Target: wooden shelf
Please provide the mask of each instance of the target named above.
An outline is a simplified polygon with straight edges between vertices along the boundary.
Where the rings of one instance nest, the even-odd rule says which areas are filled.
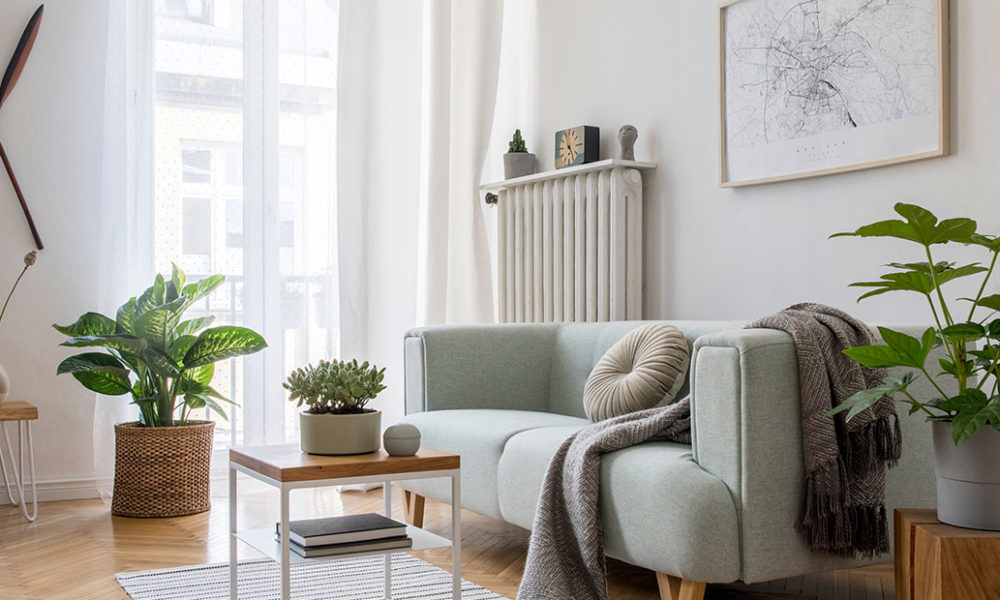
[[[0,405],[0,421],[11,421],[34,420],[38,419],[38,412],[36,407],[29,403],[21,401],[8,401]]]
[[[411,547],[317,557],[305,558],[290,549],[289,555],[291,565],[305,562],[334,560],[374,555],[383,555],[397,553],[406,553],[437,548],[449,547],[452,545],[450,540],[417,527],[407,525],[407,535],[414,540]],[[244,530],[237,534],[238,538],[266,556],[280,563],[281,559],[280,548],[280,543],[275,540],[275,528]]]
[[[601,161],[547,171],[510,179],[480,185],[480,190],[487,191],[499,190],[504,188],[560,178],[570,175],[576,175],[616,168],[626,168],[640,170],[653,170],[657,168],[657,163],[616,159],[606,159]]]

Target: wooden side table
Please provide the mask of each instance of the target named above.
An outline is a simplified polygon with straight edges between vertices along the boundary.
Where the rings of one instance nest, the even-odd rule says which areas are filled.
[[[895,556],[896,600],[994,600],[1000,597],[1000,532],[966,529],[939,523],[934,509],[897,509],[895,513],[895,531],[896,551]]]
[[[31,421],[38,419],[38,411],[34,405],[21,401],[13,401],[0,404],[0,435],[3,441],[3,447],[0,447],[0,468],[2,468],[4,482],[10,502],[15,505],[20,504],[22,514],[29,522],[34,521],[37,516],[37,502],[36,481],[31,426]],[[6,427],[8,421],[16,422],[18,442],[16,459]],[[27,455],[27,469],[30,473],[31,498],[33,507],[30,516],[27,507],[27,496],[25,492],[25,478],[26,474],[25,455]],[[12,474],[8,476],[7,457],[10,461]],[[5,447],[7,458],[3,455]],[[15,486],[12,490],[12,479]]]

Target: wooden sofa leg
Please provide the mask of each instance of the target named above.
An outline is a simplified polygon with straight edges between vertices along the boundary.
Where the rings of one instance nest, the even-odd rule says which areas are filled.
[[[411,525],[418,527],[423,527],[424,515],[425,497],[414,493],[408,490],[404,490],[404,499],[405,521]]]
[[[656,573],[660,596],[661,600],[703,600],[707,584],[672,576],[658,572]]]

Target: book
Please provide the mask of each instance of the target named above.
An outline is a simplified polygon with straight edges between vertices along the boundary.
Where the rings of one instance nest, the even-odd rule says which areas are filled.
[[[397,521],[375,513],[359,514],[317,519],[299,520],[290,522],[290,539],[300,546],[307,547],[330,545],[400,537],[406,535],[406,525]],[[280,523],[276,523],[276,534],[280,535]]]
[[[381,550],[400,549],[412,547],[413,539],[405,535],[398,537],[367,541],[305,547],[290,541],[290,549],[297,554],[305,558],[310,558],[367,552]],[[280,537],[276,535],[276,541],[280,541]]]

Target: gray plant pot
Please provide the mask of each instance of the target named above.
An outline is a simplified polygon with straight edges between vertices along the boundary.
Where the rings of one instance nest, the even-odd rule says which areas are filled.
[[[536,169],[536,162],[534,153],[514,152],[509,152],[504,154],[504,167],[505,179],[510,179],[527,175],[534,174]]]
[[[1000,462],[1000,432],[988,424],[967,441],[957,446],[953,443],[951,422],[932,422],[933,432],[937,486],[938,519],[944,523],[967,528],[1000,531],[1000,471],[997,467]]]
[[[310,454],[331,455],[344,455],[369,453],[378,450],[381,444],[381,412],[376,410],[368,413],[337,415],[333,414],[311,414],[300,411],[300,444],[302,451]]]

